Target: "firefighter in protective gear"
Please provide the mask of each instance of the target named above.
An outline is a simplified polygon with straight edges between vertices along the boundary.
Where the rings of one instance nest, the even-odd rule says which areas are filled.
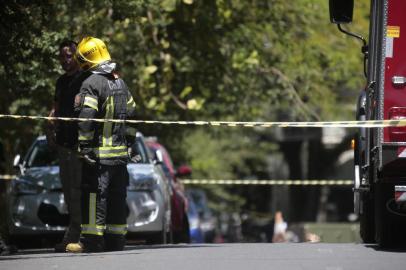
[[[68,245],[67,252],[91,252],[123,250],[125,243],[126,225],[126,188],[128,184],[128,174],[126,166],[129,160],[128,147],[135,141],[135,129],[127,126],[124,122],[112,122],[107,120],[112,119],[126,120],[134,116],[135,103],[124,81],[114,72],[116,65],[111,59],[105,43],[99,39],[91,37],[85,37],[79,44],[75,56],[82,69],[90,74],[81,86],[80,91],[75,100],[75,109],[79,114],[79,118],[94,118],[106,120],[102,122],[88,121],[79,122],[79,152],[84,160],[82,179],[82,220],[81,243]]]
[[[99,39],[91,37],[87,37],[82,40],[78,46],[77,54],[75,54],[75,58],[79,65],[82,70],[88,70],[94,67],[103,63],[108,63],[106,62],[111,61],[111,57],[104,42]]]

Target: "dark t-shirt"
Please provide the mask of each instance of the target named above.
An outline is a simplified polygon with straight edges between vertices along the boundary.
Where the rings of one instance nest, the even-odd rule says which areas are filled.
[[[56,109],[55,114],[56,117],[75,117],[77,116],[74,110],[74,103],[75,97],[79,92],[82,80],[81,78],[82,76],[81,72],[77,72],[72,75],[67,75],[65,74],[59,77],[56,83],[55,96]],[[65,147],[72,148],[77,145],[78,137],[78,127],[76,121],[58,121],[56,127],[56,140],[57,144]]]

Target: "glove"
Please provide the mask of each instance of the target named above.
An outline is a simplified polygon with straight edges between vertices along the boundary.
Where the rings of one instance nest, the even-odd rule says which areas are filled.
[[[137,163],[141,161],[142,159],[140,154],[139,154],[135,151],[134,151],[132,147],[129,147],[128,150],[128,155],[131,161],[135,163]]]
[[[89,148],[80,148],[79,153],[79,157],[84,160],[87,164],[91,165],[95,165],[97,161],[94,152]]]

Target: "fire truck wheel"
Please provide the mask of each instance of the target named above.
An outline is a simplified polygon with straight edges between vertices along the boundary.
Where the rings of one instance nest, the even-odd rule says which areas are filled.
[[[374,206],[373,193],[369,192],[363,192],[359,195],[361,196],[360,227],[360,235],[363,242],[364,243],[375,243],[375,237],[374,214]]]
[[[406,232],[404,228],[406,227],[406,216],[398,214],[389,207],[391,207],[391,203],[394,199],[394,185],[389,183],[381,184],[383,183],[377,183],[375,189],[375,209],[376,213],[375,218],[376,234],[376,238],[377,242],[381,247],[386,248],[398,247],[402,246],[406,246]]]

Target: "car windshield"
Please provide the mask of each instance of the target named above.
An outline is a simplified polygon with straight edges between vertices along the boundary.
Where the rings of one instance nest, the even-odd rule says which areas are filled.
[[[53,166],[57,166],[59,163],[56,151],[51,151],[48,146],[46,140],[37,140],[34,144],[26,160],[27,160],[27,166],[30,167],[38,167]]]

